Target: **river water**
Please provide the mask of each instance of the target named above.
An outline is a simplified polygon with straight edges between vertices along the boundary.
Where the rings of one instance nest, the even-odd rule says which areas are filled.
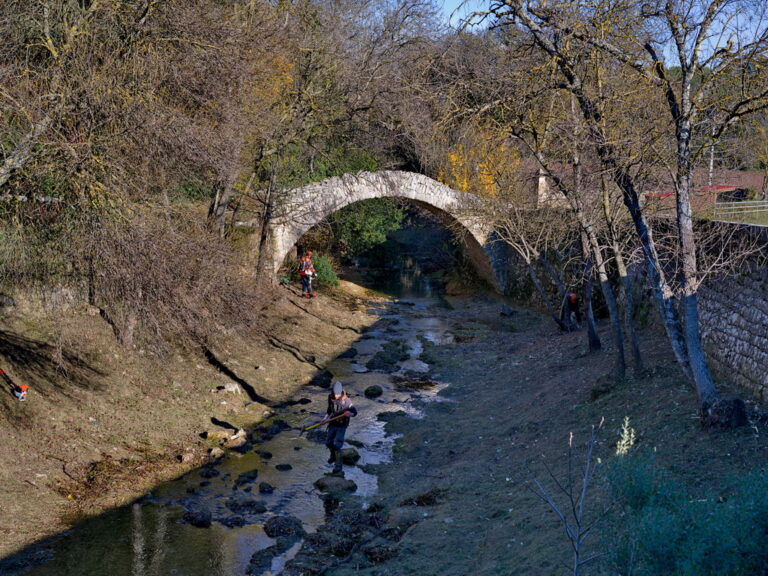
[[[269,517],[287,515],[298,517],[307,532],[313,532],[326,518],[326,504],[312,483],[330,470],[321,434],[298,434],[302,427],[322,419],[326,406],[328,390],[318,386],[304,386],[295,396],[296,403],[280,410],[271,421],[282,420],[284,430],[242,454],[230,454],[215,465],[203,467],[160,487],[130,506],[112,510],[86,522],[35,551],[36,565],[12,573],[33,576],[229,576],[246,574],[252,554],[275,543],[264,533],[263,524]],[[359,411],[347,434],[348,445],[353,445],[361,456],[356,466],[345,466],[345,477],[354,481],[363,504],[373,498],[377,489],[377,476],[366,472],[366,466],[390,460],[395,438],[386,435],[380,413],[403,410],[418,418],[420,402],[432,400],[444,384],[412,387],[402,384],[403,377],[416,379],[430,370],[421,353],[427,343],[438,345],[452,340],[450,328],[440,313],[441,301],[426,277],[410,267],[382,289],[398,298],[383,304],[370,303],[369,312],[380,318],[343,357],[332,360],[326,369],[343,382]],[[386,372],[366,369],[366,365],[389,341],[404,344],[408,356]],[[207,511],[213,520],[209,528],[197,528],[188,522],[190,512]],[[296,553],[296,547],[274,561],[270,574],[279,574],[286,557]],[[383,395],[372,400],[363,394],[372,385],[382,386]],[[260,482],[274,486],[273,493],[260,493]]]

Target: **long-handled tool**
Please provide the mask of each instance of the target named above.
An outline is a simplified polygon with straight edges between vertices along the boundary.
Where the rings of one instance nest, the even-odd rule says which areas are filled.
[[[16,389],[16,385],[7,374],[4,370],[0,369],[0,377],[9,385],[14,389]]]
[[[346,414],[342,414],[332,418],[324,419],[321,421],[311,425],[302,427],[301,431],[299,436],[302,436],[304,432],[315,428],[325,424],[342,418],[348,415]]]

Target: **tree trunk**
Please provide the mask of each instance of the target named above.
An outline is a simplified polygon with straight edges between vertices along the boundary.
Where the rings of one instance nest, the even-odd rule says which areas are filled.
[[[224,238],[226,231],[226,215],[228,207],[234,193],[234,177],[228,176],[217,188],[216,194],[209,210],[209,220],[211,228],[217,233],[220,238]]]
[[[581,245],[584,263],[583,289],[584,293],[585,315],[587,326],[588,344],[590,352],[596,352],[601,350],[602,346],[596,326],[593,309],[592,302],[593,280],[592,282],[593,264],[591,253],[582,237]]]
[[[4,186],[15,171],[23,167],[31,158],[39,139],[45,131],[47,131],[52,121],[52,116],[48,115],[39,122],[33,124],[32,130],[23,137],[19,144],[5,159],[2,165],[0,165],[0,189]]]
[[[624,326],[628,336],[633,357],[633,363],[636,373],[642,371],[642,359],[634,319],[634,300],[630,282],[616,231],[615,220],[611,207],[611,200],[605,177],[601,177],[601,187],[603,198],[603,213],[609,233],[611,250],[614,256],[619,283],[621,310],[623,314]]]
[[[662,272],[652,235],[643,215],[638,196],[630,176],[623,170],[617,168],[615,162],[608,162],[608,166],[615,167],[614,179],[622,194],[623,201],[630,214],[643,251],[647,275],[652,288],[652,292],[663,323],[664,328],[677,361],[687,379],[694,381],[682,326],[674,301],[672,291],[666,281]]]
[[[564,282],[561,274],[559,274],[548,260],[544,254],[539,254],[539,260],[544,268],[547,272],[557,287],[559,296],[561,300],[565,298],[566,291]]]
[[[690,144],[691,126],[690,121],[683,116],[678,122],[677,133],[678,139],[677,156],[678,164],[676,192],[678,236],[682,258],[681,288],[682,296],[682,308],[684,316],[685,340],[693,379],[701,407],[704,408],[712,403],[718,396],[702,347],[697,303],[698,275],[691,202],[692,168],[690,164]],[[688,107],[685,101],[683,111]]]
[[[700,407],[705,410],[712,405],[719,395],[714,385],[701,343],[701,338],[697,302],[697,295],[694,291],[692,294],[683,297],[682,304],[685,326],[686,341],[688,345],[688,352],[697,392]]]
[[[624,318],[625,326],[628,336],[632,353],[634,370],[636,375],[640,374],[644,369],[634,316],[635,312],[634,296],[632,288],[632,283],[627,273],[626,268],[624,268],[623,275],[620,271],[621,286],[624,303]]]
[[[651,284],[655,301],[674,354],[685,376],[693,382],[693,377],[683,330],[673,297],[673,293],[664,276],[651,232],[644,217],[633,178],[626,168],[621,165],[612,145],[608,140],[601,126],[601,112],[599,106],[581,90],[581,80],[566,71],[566,76],[573,83],[572,92],[576,95],[579,106],[590,130],[601,164],[621,191],[623,202],[629,212],[642,247],[649,280]]]
[[[598,275],[601,291],[608,307],[613,342],[615,347],[615,353],[614,376],[617,381],[623,380],[626,375],[626,363],[624,347],[624,338],[618,306],[613,287],[611,286],[598,240],[591,225],[585,222],[582,214],[578,214],[583,227],[582,234],[582,240],[591,250],[598,271]]]
[[[275,176],[273,173],[266,191],[266,195],[263,206],[264,206],[260,226],[257,267],[256,272],[258,277],[263,277],[268,274],[273,282],[278,271],[273,269],[273,264],[270,260],[273,256],[270,246],[271,242],[270,226],[275,208],[275,194],[274,190]]]
[[[549,295],[542,284],[535,267],[535,262],[531,261],[527,261],[528,271],[529,269],[529,275],[536,289],[543,301],[552,318],[561,329],[566,330],[565,324],[559,318]]]

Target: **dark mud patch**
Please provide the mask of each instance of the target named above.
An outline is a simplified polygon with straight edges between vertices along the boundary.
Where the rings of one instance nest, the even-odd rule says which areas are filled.
[[[393,376],[392,380],[397,390],[422,390],[433,389],[438,386],[438,382],[429,379],[428,377],[424,376],[412,377],[407,375],[405,376]]]
[[[426,492],[417,496],[404,499],[400,504],[400,506],[417,506],[421,507],[430,506],[434,506],[440,503],[448,492],[448,489],[432,488]]]

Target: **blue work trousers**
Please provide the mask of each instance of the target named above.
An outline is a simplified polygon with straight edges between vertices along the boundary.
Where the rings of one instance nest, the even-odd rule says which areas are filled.
[[[346,426],[337,426],[333,424],[328,424],[327,431],[326,446],[330,449],[338,451],[342,449],[347,428]]]

